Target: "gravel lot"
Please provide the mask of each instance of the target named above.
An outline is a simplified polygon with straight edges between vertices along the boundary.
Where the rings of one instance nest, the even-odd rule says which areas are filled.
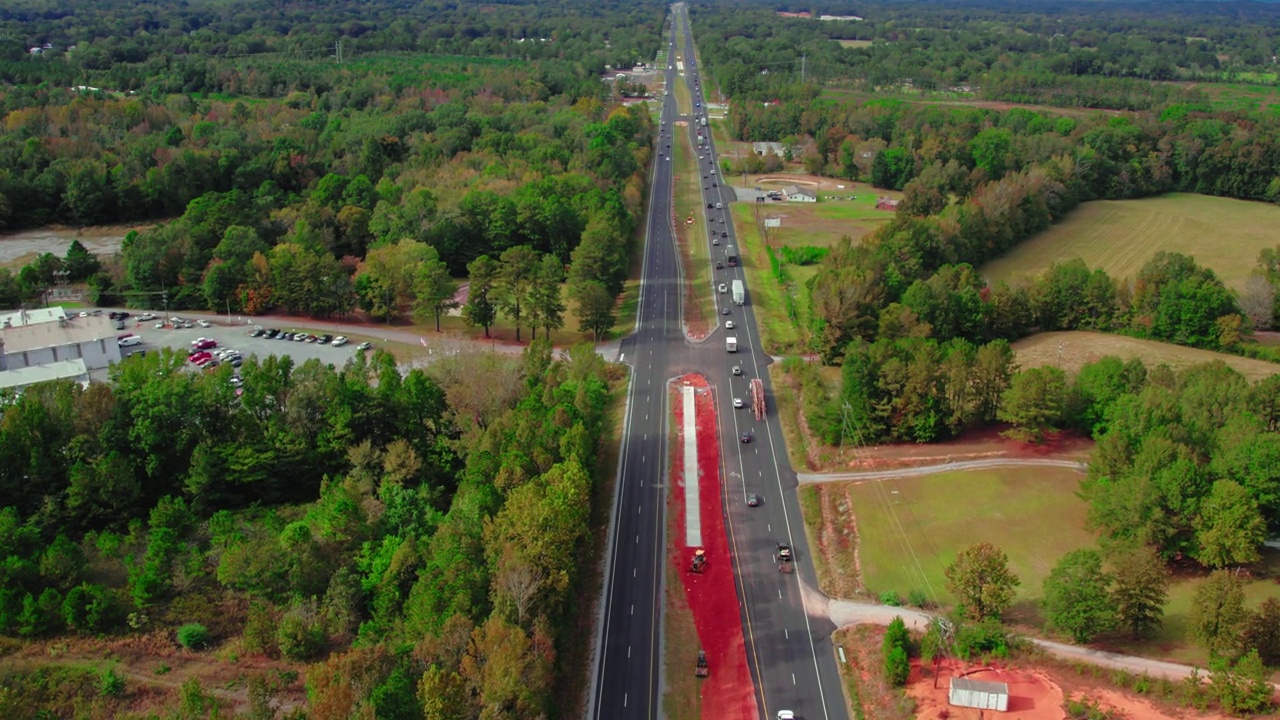
[[[255,326],[235,326],[217,325],[207,328],[197,326],[189,329],[155,328],[155,322],[135,322],[131,317],[122,333],[129,332],[143,337],[142,345],[122,349],[128,354],[143,350],[153,350],[162,347],[169,347],[184,353],[190,349],[192,341],[202,337],[216,340],[219,348],[232,348],[240,351],[245,358],[255,355],[262,358],[272,355],[290,355],[298,365],[312,358],[340,367],[356,353],[357,340],[341,347],[249,336]]]

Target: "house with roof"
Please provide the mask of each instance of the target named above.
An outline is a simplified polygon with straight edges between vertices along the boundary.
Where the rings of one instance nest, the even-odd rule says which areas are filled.
[[[102,369],[122,359],[114,324],[109,318],[101,316],[67,317],[61,308],[52,308],[47,311],[21,311],[0,317],[0,371],[10,371],[78,360],[82,362],[87,371]],[[63,317],[56,317],[60,311]]]
[[[812,190],[793,185],[782,188],[782,192],[787,202],[797,202],[810,203],[818,201],[816,195]]]

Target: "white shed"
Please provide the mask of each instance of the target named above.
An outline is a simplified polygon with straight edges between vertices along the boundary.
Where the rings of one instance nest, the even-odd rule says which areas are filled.
[[[948,699],[950,704],[955,706],[1002,711],[1007,711],[1009,696],[1007,683],[981,681],[964,678],[951,678]]]

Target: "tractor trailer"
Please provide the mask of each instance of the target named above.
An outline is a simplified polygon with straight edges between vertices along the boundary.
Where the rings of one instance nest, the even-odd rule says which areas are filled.
[[[737,278],[732,281],[732,296],[733,302],[737,305],[743,305],[745,301],[745,290],[743,282]]]

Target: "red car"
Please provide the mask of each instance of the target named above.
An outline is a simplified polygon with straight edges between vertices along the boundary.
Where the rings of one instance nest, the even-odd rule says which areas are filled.
[[[217,341],[210,339],[205,339],[198,342],[195,346],[196,349],[201,350],[206,350],[211,349],[217,347]]]
[[[211,353],[202,351],[194,354],[189,357],[189,361],[197,365],[202,365],[208,362],[212,359]]]

